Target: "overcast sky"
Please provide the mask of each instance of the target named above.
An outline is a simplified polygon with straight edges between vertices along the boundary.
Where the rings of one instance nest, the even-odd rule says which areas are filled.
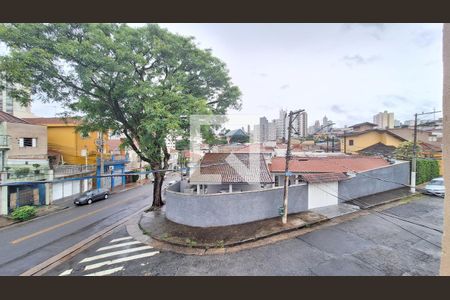
[[[386,110],[395,113],[395,118],[401,121],[412,119],[415,112],[442,110],[442,24],[160,24],[173,32],[195,37],[201,48],[211,48],[214,54],[226,63],[233,81],[242,91],[243,107],[239,114],[259,116],[266,116],[269,120],[278,117],[279,109],[304,109],[308,112],[310,125],[325,115],[339,126],[350,125],[364,121],[372,121],[373,114]],[[60,110],[53,104],[44,105],[36,103],[31,110],[38,115],[49,116]]]

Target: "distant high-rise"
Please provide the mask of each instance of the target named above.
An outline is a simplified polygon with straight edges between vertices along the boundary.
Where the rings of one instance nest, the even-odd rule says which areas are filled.
[[[2,91],[0,91],[0,111],[2,111],[10,114],[19,118],[31,118],[36,117],[31,111],[31,105],[23,106],[18,102],[12,98],[8,95],[8,90],[7,88]]]
[[[327,125],[329,121],[328,122],[328,117],[327,119],[326,114],[323,118],[323,126]]]
[[[386,111],[374,115],[373,119],[373,123],[377,124],[379,128],[385,129],[394,128],[395,124],[394,113],[390,113]]]
[[[294,125],[295,129],[300,137],[305,137],[308,135],[307,128],[308,121],[307,120],[307,113],[305,112],[303,112],[299,114]]]
[[[288,120],[287,115],[287,111],[283,110],[280,110],[278,119],[276,119],[276,139],[282,140],[283,138],[287,138],[287,126]]]
[[[275,118],[273,121],[268,124],[268,135],[267,140],[270,141],[276,141],[277,137],[277,121]]]

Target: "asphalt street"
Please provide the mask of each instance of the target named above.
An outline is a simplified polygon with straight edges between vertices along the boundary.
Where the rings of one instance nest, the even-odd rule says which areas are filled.
[[[90,205],[69,208],[60,212],[22,224],[0,229],[0,275],[18,275],[37,265],[96,233],[140,210],[151,205],[153,187],[151,183],[130,190],[111,195],[108,199],[95,202]],[[167,179],[168,182],[173,179],[171,174]]]
[[[439,268],[443,219],[443,199],[430,196],[423,196],[408,203],[388,209],[380,213],[375,212],[343,223],[313,231],[300,237],[253,249],[230,254],[205,256],[185,255],[159,251],[134,240],[122,226],[95,244],[50,271],[45,275],[56,276],[79,276],[83,275],[102,276],[114,275],[125,276],[217,275],[345,275],[349,276],[382,275],[411,276],[420,275],[437,275]]]

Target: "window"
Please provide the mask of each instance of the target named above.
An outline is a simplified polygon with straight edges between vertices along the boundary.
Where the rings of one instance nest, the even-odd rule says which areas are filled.
[[[354,140],[349,140],[349,146],[353,146],[354,144]]]
[[[35,138],[30,138],[26,137],[28,138],[19,138],[19,147],[36,147],[37,145],[37,139]]]

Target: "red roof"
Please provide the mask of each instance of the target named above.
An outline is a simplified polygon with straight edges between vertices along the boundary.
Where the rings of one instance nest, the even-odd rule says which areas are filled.
[[[200,168],[195,170],[190,179],[191,184],[206,184],[210,183],[219,184],[248,183],[272,183],[273,181],[266,164],[263,154],[259,153],[206,153],[201,161]],[[251,163],[253,162],[257,163],[254,165]]]
[[[308,173],[310,174],[305,174],[301,175],[304,180],[309,183],[320,183],[331,182],[340,181],[344,180],[348,178],[345,174],[341,173]]]
[[[31,124],[24,119],[18,118],[8,113],[1,111],[0,112],[0,121],[3,122],[14,123],[18,123]]]
[[[265,146],[260,144],[251,144],[239,149],[233,151],[231,152],[240,153],[271,153],[274,151],[274,147]]]
[[[311,157],[303,158],[295,157],[290,160],[289,165],[289,169],[291,172],[298,173],[309,172],[326,173],[330,172],[337,173],[350,172],[348,171],[360,172],[378,168],[389,165],[387,161],[379,157],[355,156],[347,156],[343,157],[339,156],[332,156],[328,157]],[[269,166],[269,170],[274,173],[285,172],[285,157],[275,157]]]
[[[59,118],[55,117],[51,118],[52,117],[48,118],[24,118],[24,120],[30,123],[38,125],[47,125],[64,124],[77,125],[81,123],[81,121],[77,119],[71,118]]]

